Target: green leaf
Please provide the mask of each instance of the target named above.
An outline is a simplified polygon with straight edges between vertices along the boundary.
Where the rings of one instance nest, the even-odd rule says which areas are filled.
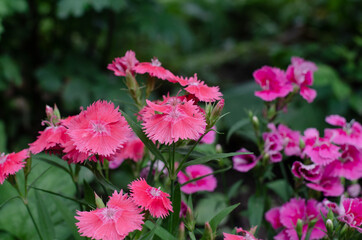
[[[155,234],[163,240],[176,240],[176,239],[173,235],[163,228],[161,226],[157,225],[156,224]],[[151,230],[155,227],[155,224],[148,220],[148,221],[145,222],[144,226],[145,226]]]
[[[281,179],[269,183],[267,184],[267,188],[271,189],[273,191],[279,196],[280,196],[283,201],[285,202],[289,200],[293,191],[293,190],[289,184],[283,179]]]
[[[31,186],[29,187],[32,188],[36,190],[44,192],[57,196],[79,203],[87,206],[87,203],[84,202],[80,200],[66,196],[62,194],[58,193],[43,189]]]
[[[231,153],[220,153],[206,156],[198,158],[197,159],[186,162],[182,167],[184,168],[188,166],[199,164],[203,164],[208,162],[212,160],[217,160],[223,158],[225,158],[233,156],[248,154],[253,154],[249,152],[233,152]]]
[[[179,225],[180,217],[179,217],[181,206],[181,196],[180,185],[181,184],[177,183],[174,190],[174,193],[172,197],[172,201],[173,213],[171,213],[172,223],[172,224],[171,228],[173,233],[175,233],[175,231]]]
[[[19,196],[16,196],[12,197],[8,199],[1,204],[0,205],[0,210],[8,203],[12,200],[15,199],[20,199],[20,197]]]
[[[38,224],[42,234],[43,239],[46,240],[48,239],[51,240],[55,239],[55,232],[53,223],[49,213],[47,209],[47,206],[44,201],[42,195],[37,192],[35,192],[36,202],[38,214]]]
[[[238,204],[235,204],[226,208],[221,211],[215,216],[211,219],[210,224],[210,225],[213,230],[213,231],[217,231],[216,230],[221,221],[231,213],[234,209],[238,207],[240,203],[236,203]]]
[[[231,186],[227,194],[227,196],[229,200],[234,197],[235,197],[238,192],[238,189],[239,191],[241,185],[242,185],[243,180],[240,180],[238,181]]]
[[[0,72],[3,76],[7,81],[14,84],[18,86],[21,85],[22,81],[20,70],[17,64],[11,57],[7,56],[2,56],[0,59]]]
[[[133,121],[125,112],[121,111],[123,115],[132,129],[135,133],[149,150],[154,154],[156,158],[162,161],[167,165],[167,163],[159,150],[153,142],[145,135],[140,126],[140,125]]]
[[[69,170],[65,167],[59,163],[58,164],[57,160],[61,160],[63,162],[65,161],[60,159],[60,158],[52,156],[45,154],[37,154],[39,155],[35,155],[31,158],[36,159],[45,162],[58,168],[63,170],[69,174],[70,174]]]
[[[189,184],[189,183],[197,181],[211,175],[215,175],[219,173],[221,173],[227,171],[233,167],[230,166],[228,167],[214,171],[211,173],[204,175],[201,176],[196,178],[192,178],[192,179],[183,183],[182,183],[181,187],[182,186]]]
[[[246,119],[243,119],[237,122],[233,125],[231,126],[229,131],[228,131],[226,139],[228,143],[231,137],[236,131],[250,123],[249,119],[248,118],[244,118]]]
[[[75,0],[77,1],[71,0],[60,0],[59,2],[58,0],[57,11],[57,16],[62,19],[69,17],[71,15],[76,16],[74,17],[79,17],[83,15],[86,5],[88,0]]]
[[[84,185],[84,195],[85,195],[84,197],[86,202],[93,207],[96,208],[95,195],[95,194],[93,190],[90,186],[86,180],[83,181]]]
[[[259,226],[263,218],[264,208],[264,195],[258,195],[258,196],[255,194],[251,196],[248,201],[248,213],[249,221],[251,226]]]

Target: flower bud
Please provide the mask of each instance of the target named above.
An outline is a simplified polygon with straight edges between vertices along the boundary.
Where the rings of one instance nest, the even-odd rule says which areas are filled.
[[[209,223],[210,222],[206,222],[205,224],[204,237],[204,238],[209,240],[213,240],[215,239],[215,235]]]
[[[186,228],[191,232],[194,231],[195,227],[195,220],[192,212],[190,207],[187,208],[185,223]]]
[[[215,149],[216,147],[216,153],[222,153],[223,149],[222,151],[222,146],[220,144],[216,144]]]
[[[180,240],[184,240],[186,239],[185,236],[185,227],[183,222],[181,222],[179,226],[178,238],[176,239]]]
[[[259,122],[258,117],[254,115],[252,118],[252,122],[254,129],[259,130],[260,123]]]
[[[298,237],[298,239],[301,239],[303,232],[303,221],[300,219],[297,220],[296,230]]]
[[[95,193],[94,192],[95,196],[95,201],[97,208],[100,208],[98,209],[103,208],[105,207],[105,205],[102,199]]]
[[[210,127],[210,128],[214,126],[220,117],[224,106],[224,99],[221,99],[216,105],[213,109],[211,104],[208,104],[207,103],[205,113],[206,111],[206,116],[209,116],[208,123],[208,127]]]
[[[333,226],[334,228],[333,223],[331,219],[327,219],[326,223],[326,227],[329,234],[332,234],[333,232]]]

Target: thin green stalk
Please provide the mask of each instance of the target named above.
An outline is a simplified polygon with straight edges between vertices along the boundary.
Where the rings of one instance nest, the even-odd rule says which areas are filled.
[[[35,227],[38,235],[41,240],[43,240],[42,236],[38,227],[35,221],[33,214],[32,214],[28,205],[25,201],[25,199],[23,199],[23,202],[28,212]]]

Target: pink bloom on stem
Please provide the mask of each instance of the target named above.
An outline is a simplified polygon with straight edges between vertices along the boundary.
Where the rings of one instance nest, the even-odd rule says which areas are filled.
[[[319,133],[316,129],[310,128],[311,129],[307,129],[304,133],[304,137],[305,147],[303,151],[303,155],[307,155],[314,163],[320,165],[324,165],[324,166],[338,159],[341,155],[339,151],[341,149],[337,146],[332,144],[328,138],[325,138],[319,137]]]
[[[331,209],[333,213],[335,213],[339,215],[341,214],[341,210],[339,206],[335,203],[328,200],[329,199],[325,199],[322,201],[323,207],[324,205],[327,209]]]
[[[99,100],[88,107],[84,110],[76,117],[70,120],[66,125],[68,128],[67,133],[74,142],[77,150],[81,152],[102,155],[107,157],[115,153],[118,149],[123,147],[123,145],[128,139],[131,133],[131,131],[125,119],[118,110],[118,107],[114,109],[114,104]]]
[[[342,209],[343,213],[341,215],[338,219],[343,222],[347,223],[350,227],[354,228],[360,232],[361,234],[362,232],[362,198],[344,198],[342,201]]]
[[[315,90],[308,87],[313,84],[313,74],[317,69],[317,67],[313,62],[307,61],[301,58],[297,57],[292,57],[291,60],[291,64],[288,68],[286,72],[286,76],[289,82],[293,82],[294,83],[300,87],[300,93],[302,97],[310,103],[315,99],[316,95],[317,95]]]
[[[284,151],[285,155],[290,156],[300,156],[301,152],[301,150],[299,146],[299,144],[301,137],[299,131],[294,131],[290,129],[286,126],[282,124],[279,124],[278,127],[278,132],[281,136],[283,140]]]
[[[9,175],[13,175],[25,166],[25,161],[23,161],[29,157],[28,153],[28,149],[25,149],[17,153],[14,152],[9,154],[1,153],[0,156],[0,184],[3,184],[5,180]]]
[[[341,148],[342,152],[341,157],[337,160],[334,161],[330,164],[332,169],[332,175],[334,176],[343,177],[349,180],[357,180],[362,177],[362,149],[358,149],[352,145],[342,145]]]
[[[287,82],[284,71],[278,68],[274,68],[269,66],[264,66],[260,69],[254,71],[253,76],[256,82],[261,86],[262,90],[255,92],[255,96],[259,97],[265,101],[272,101],[279,97],[284,97],[294,90],[292,84]]]
[[[256,166],[256,165],[259,160],[254,154],[245,154],[243,155],[239,155],[235,156],[232,158],[233,164],[233,168],[238,171],[241,172],[247,172]],[[250,152],[250,151],[244,148],[242,148],[237,152]]]
[[[242,235],[237,235],[225,233],[223,233],[224,237],[224,240],[257,240],[259,239],[255,238],[252,232],[255,232],[256,230],[256,226],[249,231],[244,230],[241,228],[237,228],[236,231],[237,234],[241,234]]]
[[[216,126],[213,126],[211,131],[210,131],[201,139],[200,143],[208,144],[212,144],[215,141],[216,137]]]
[[[164,97],[164,101],[159,104],[147,100],[148,106],[142,117],[144,129],[146,134],[151,140],[166,144],[188,139],[197,140],[201,134],[205,133],[206,121],[204,116],[200,111],[198,106],[193,104],[192,100],[188,101],[180,99],[176,97]]]
[[[353,184],[348,187],[347,191],[349,195],[349,196],[354,198],[359,196],[361,192],[361,185],[357,183],[355,184]]]
[[[107,158],[109,162],[109,168],[111,169],[115,169],[119,167],[124,161],[125,159],[124,155],[122,151],[124,149],[122,149],[116,150],[118,151]]]
[[[203,178],[193,182],[191,182],[181,187],[181,191],[187,194],[189,194],[201,191],[206,191],[213,192],[215,189],[217,185],[217,181],[215,177],[212,175],[208,175],[210,176],[203,177]],[[210,167],[203,165],[193,165],[185,168],[185,172],[184,174],[181,170],[178,174],[178,178],[179,182],[181,185],[189,180],[204,176],[213,173],[213,171]]]
[[[160,79],[164,80],[168,80],[169,82],[176,83],[175,77],[173,73],[166,69],[161,66],[161,63],[155,56],[152,60],[151,58],[151,63],[149,62],[142,62],[137,65],[134,69],[136,73],[141,74],[148,73],[150,76],[159,78]]]
[[[130,50],[126,52],[125,56],[124,56],[120,58],[115,58],[114,61],[113,60],[111,64],[108,64],[107,69],[108,69],[115,72],[113,73],[117,76],[126,76],[127,71],[128,71],[134,75],[134,67],[138,65],[139,61],[136,59],[135,54],[132,50]]]
[[[156,173],[157,171],[157,174],[162,172],[162,174],[167,175],[168,175],[168,173],[167,168],[166,168],[164,163],[160,160],[156,160],[153,165],[152,173],[153,177]],[[151,166],[151,162],[149,160],[146,167],[142,169],[141,174],[140,172],[140,177],[146,179],[148,176]]]
[[[61,151],[62,147],[65,143],[67,139],[66,133],[66,129],[64,126],[60,125],[58,126],[51,126],[47,127],[44,131],[40,131],[39,134],[40,134],[35,142],[29,144],[29,149],[31,153],[36,154],[37,154],[43,151]]]
[[[277,229],[283,226],[280,221],[280,207],[276,207],[271,209],[265,213],[265,219],[271,224],[274,229]]]
[[[183,86],[188,86],[184,89],[188,92],[196,96],[200,101],[209,102],[213,102],[217,100],[221,100],[222,94],[219,90],[219,87],[216,86],[212,87],[207,86],[203,81],[198,80],[196,72],[193,77],[188,78],[184,78],[176,77],[175,79]]]
[[[282,159],[282,155],[280,152],[283,148],[283,139],[282,137],[277,130],[274,124],[268,124],[268,128],[272,130],[273,131],[269,132],[263,133],[264,147],[264,152],[269,155],[270,159],[270,161],[274,163],[276,162],[280,162]]]
[[[322,167],[319,165],[311,164],[313,165],[305,165],[298,161],[295,161],[292,166],[292,173],[298,178],[303,178],[309,181],[318,181],[322,176],[323,170],[322,172]]]
[[[141,178],[130,183],[129,187],[131,191],[131,196],[134,202],[139,206],[149,211],[152,216],[157,218],[161,217],[162,218],[166,217],[169,213],[169,211],[173,212],[171,203],[170,198],[169,200],[170,195],[160,190],[161,189],[149,186],[145,180]]]
[[[62,151],[66,154],[61,158],[69,162],[70,163],[82,163],[86,160],[97,161],[97,158],[93,155],[91,153],[87,153],[81,152],[77,150],[73,140],[69,139],[64,145],[63,143],[64,150]]]
[[[122,189],[119,194],[115,191],[109,200],[106,207],[94,210],[89,212],[85,211],[77,211],[77,216],[74,217],[80,222],[76,223],[79,233],[83,236],[98,240],[108,240],[123,239],[131,232],[142,229],[143,217],[141,211],[127,194],[123,194]]]
[[[341,116],[337,115],[330,115],[326,117],[325,121],[331,125],[343,127],[345,127],[347,123],[345,118]]]

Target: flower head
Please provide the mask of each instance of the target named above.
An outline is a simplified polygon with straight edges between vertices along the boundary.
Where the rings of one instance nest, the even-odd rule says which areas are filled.
[[[181,191],[187,194],[189,194],[201,191],[206,191],[213,192],[215,189],[217,185],[217,181],[215,177],[212,175],[210,175],[203,178],[193,182],[189,183],[184,186],[181,187]],[[180,184],[182,184],[190,180],[207,175],[213,173],[213,171],[210,167],[203,165],[193,165],[185,168],[185,172],[184,174],[181,170],[178,174],[178,179]]]
[[[58,126],[51,126],[47,127],[44,131],[40,131],[37,140],[32,143],[29,144],[29,149],[31,153],[36,154],[37,154],[43,151],[58,151],[63,149],[62,147],[66,142],[67,138],[66,133],[66,129],[64,126],[60,125]]]
[[[253,154],[245,154],[243,155],[239,155],[235,156],[232,158],[233,164],[233,168],[238,171],[241,172],[247,172],[251,169],[255,167],[259,159]],[[238,152],[251,152],[243,147],[242,149],[238,150]]]
[[[131,131],[126,121],[116,107],[115,109],[113,103],[105,101],[97,101],[88,107],[77,116],[73,118],[65,124],[68,128],[67,133],[70,137],[78,151],[89,154],[95,154],[102,155],[106,157],[115,153],[118,149],[123,147],[123,145],[128,139],[131,133]]]
[[[166,69],[161,66],[161,62],[155,57],[150,61],[152,62],[142,62],[137,65],[134,69],[136,73],[141,74],[148,73],[150,76],[159,78],[163,80],[167,80],[173,83],[177,82],[174,78],[176,77],[170,71]]]
[[[169,211],[173,211],[172,208],[171,202],[169,199],[170,195],[160,190],[161,189],[149,186],[145,180],[141,178],[141,179],[133,181],[129,186],[131,192],[131,196],[134,202],[139,206],[149,211],[152,216],[157,218],[161,217],[162,218],[166,217],[169,213]]]
[[[197,140],[201,134],[205,132],[206,123],[204,115],[200,111],[198,106],[193,104],[192,100],[188,101],[175,97],[165,97],[163,102],[159,104],[147,100],[148,107],[143,112],[142,120],[145,132],[150,139],[154,141],[158,141],[161,143],[170,144],[181,139],[184,140],[188,139]]]
[[[362,232],[362,198],[344,198],[342,201],[342,212],[341,216],[337,219],[346,223],[351,227],[357,229],[361,234]]]
[[[108,64],[107,69],[108,69],[115,72],[113,73],[117,76],[126,76],[127,71],[128,71],[133,74],[134,74],[134,67],[138,65],[139,61],[136,59],[135,54],[132,50],[130,50],[126,52],[125,56],[124,56],[120,58],[115,58],[114,61],[113,60],[111,64]]]
[[[256,231],[256,227],[253,228],[248,231],[244,230],[241,228],[237,228],[236,231],[237,234],[241,234],[239,235],[230,234],[226,233],[223,233],[224,237],[224,240],[258,240],[258,239],[254,237],[254,232]]]
[[[108,202],[106,207],[94,210],[89,212],[83,211],[77,211],[77,216],[74,217],[79,221],[76,224],[81,235],[87,237],[98,240],[106,240],[123,239],[131,232],[142,229],[143,219],[143,215],[140,213],[141,211],[128,196],[127,193],[123,195],[123,191],[121,189],[120,193],[114,192]]]
[[[8,176],[14,174],[24,167],[25,163],[25,161],[24,160],[28,158],[28,149],[25,149],[17,153],[13,153],[7,154],[1,153],[0,156],[0,184],[4,184],[3,183]]]

